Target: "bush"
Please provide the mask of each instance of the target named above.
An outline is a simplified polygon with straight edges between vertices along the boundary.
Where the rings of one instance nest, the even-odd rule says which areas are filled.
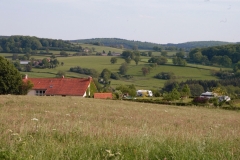
[[[195,97],[192,102],[194,103],[192,104],[204,104],[208,103],[209,99],[205,97]]]
[[[157,74],[153,77],[155,78],[160,79],[171,79],[175,78],[175,77],[174,73],[170,72],[161,72]]]

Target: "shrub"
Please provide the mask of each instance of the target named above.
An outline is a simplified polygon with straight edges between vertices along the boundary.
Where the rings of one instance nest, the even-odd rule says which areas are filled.
[[[170,72],[161,72],[157,74],[153,77],[155,78],[160,79],[171,79],[175,78],[175,77],[174,73]]]
[[[192,102],[194,103],[192,104],[204,104],[208,103],[209,99],[205,97],[195,97]]]

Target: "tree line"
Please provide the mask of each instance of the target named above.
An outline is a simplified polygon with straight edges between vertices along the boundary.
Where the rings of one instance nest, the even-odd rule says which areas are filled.
[[[41,38],[26,36],[12,36],[5,38],[6,37],[0,38],[0,52],[13,53],[30,53],[37,50],[47,50],[45,49],[53,50],[57,50],[74,51],[78,51],[76,52],[82,51],[82,47],[81,46],[73,45],[71,42],[62,40],[52,39]]]
[[[198,63],[200,64],[211,65],[215,64],[220,65],[226,67],[232,67],[240,61],[240,44],[233,44],[229,45],[219,46],[205,48],[199,49],[201,48],[196,48],[190,51],[189,54],[189,62]]]
[[[175,88],[181,88],[186,85],[188,85],[192,96],[200,96],[200,94],[206,91],[212,91],[213,88],[220,87],[225,90],[228,95],[232,97],[238,97],[240,94],[240,78],[231,78],[233,79],[215,80],[193,80],[191,79],[184,82],[179,82],[173,79],[167,81],[164,85],[161,92],[170,92]]]

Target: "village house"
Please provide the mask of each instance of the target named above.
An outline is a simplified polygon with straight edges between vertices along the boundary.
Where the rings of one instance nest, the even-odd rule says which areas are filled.
[[[84,97],[88,96],[94,93],[90,93],[97,90],[95,85],[92,79],[92,77],[84,78],[64,78],[64,76],[60,78],[30,78],[26,75],[23,80],[24,82],[28,81],[28,80],[32,82],[34,86],[33,87],[28,93],[27,95],[36,96],[77,96]]]
[[[20,61],[21,66],[22,65],[26,65],[29,64],[30,61]]]

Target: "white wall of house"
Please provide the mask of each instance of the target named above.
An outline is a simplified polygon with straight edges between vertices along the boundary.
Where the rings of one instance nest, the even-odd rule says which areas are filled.
[[[27,95],[34,96],[36,96],[36,91],[34,90],[30,90]]]
[[[83,97],[87,97],[85,96],[90,95],[90,82],[88,86],[88,87],[83,96]],[[88,95],[87,93],[88,90]]]

